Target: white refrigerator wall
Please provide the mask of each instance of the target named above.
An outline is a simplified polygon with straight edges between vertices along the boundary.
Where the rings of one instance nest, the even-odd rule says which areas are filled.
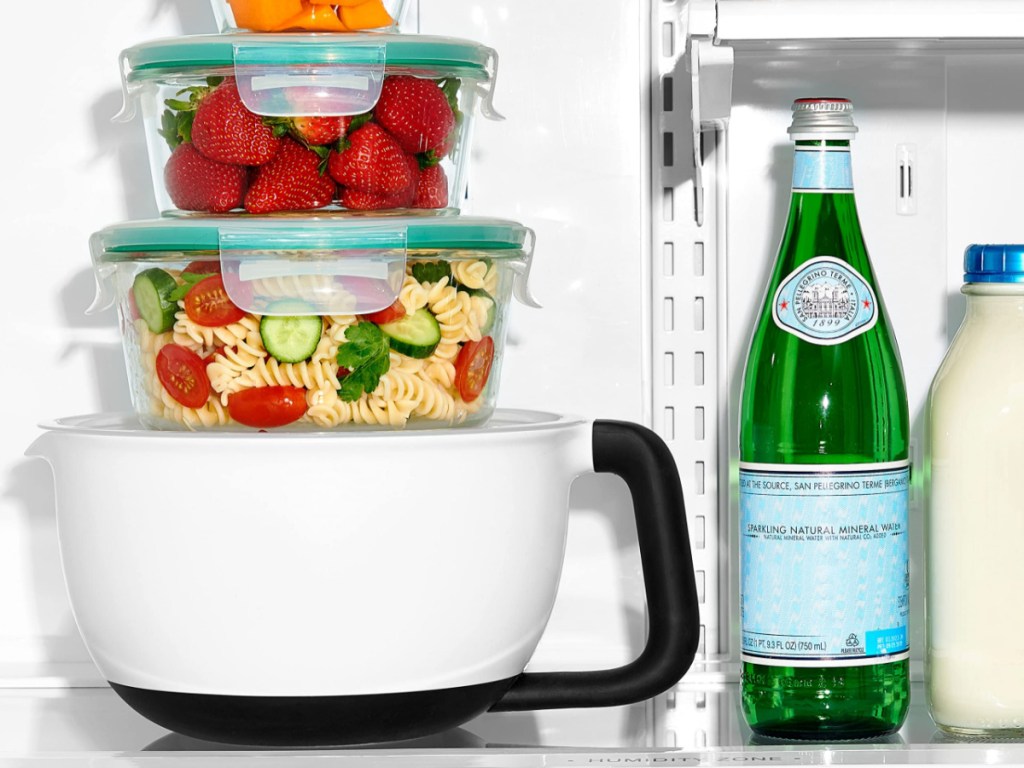
[[[73,624],[62,584],[49,469],[41,462],[22,458],[41,422],[65,415],[130,409],[115,313],[83,314],[94,293],[87,243],[90,233],[114,222],[156,216],[141,123],[111,123],[121,104],[117,55],[123,48],[158,37],[215,32],[208,0],[101,1],[59,5],[59,23],[40,23],[38,4],[17,4],[8,9],[3,63],[9,74],[6,96],[19,118],[4,121],[5,169],[0,191],[6,234],[8,290],[0,311],[9,333],[0,420],[0,679],[26,682],[39,673],[88,682],[92,670]],[[646,26],[649,12],[643,3],[596,0],[584,2],[424,0],[411,10],[423,33],[469,38],[496,48],[501,56],[495,103],[505,122],[478,121],[467,212],[519,220],[538,231],[533,286],[544,310],[515,306],[498,404],[644,422],[649,410],[645,274],[647,238]],[[620,664],[635,655],[643,641],[643,594],[628,494],[620,480],[590,477],[573,489],[567,563],[556,611],[534,668],[584,668]],[[189,504],[188,477],[168,477],[154,466],[153,494],[179,494]],[[117,467],[110,467],[110,493],[118,493]],[[508,483],[528,482],[510,467]]]

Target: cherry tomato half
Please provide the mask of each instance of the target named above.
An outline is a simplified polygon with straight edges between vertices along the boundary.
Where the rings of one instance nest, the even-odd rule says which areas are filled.
[[[288,386],[273,386],[243,390],[229,396],[227,407],[230,416],[240,424],[256,428],[270,428],[284,426],[297,420],[305,414],[307,407],[304,388]]]
[[[158,353],[156,361],[157,376],[165,389],[179,404],[191,408],[200,408],[208,401],[211,387],[202,358],[190,350],[175,344],[166,344]]]
[[[380,325],[394,322],[403,317],[407,314],[405,307],[400,300],[396,300],[391,306],[373,313],[362,315],[365,320]]]
[[[212,275],[195,284],[184,297],[184,306],[187,316],[194,322],[205,327],[218,327],[237,322],[245,316],[244,311],[233,304],[228,296],[221,275]]]
[[[463,401],[468,403],[477,399],[485,387],[491,370],[494,354],[494,344],[491,336],[487,336],[478,341],[472,341],[466,342],[460,351],[456,363],[455,384]]]

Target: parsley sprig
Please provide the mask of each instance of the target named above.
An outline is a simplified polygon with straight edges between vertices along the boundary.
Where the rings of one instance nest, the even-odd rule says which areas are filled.
[[[192,288],[196,284],[209,277],[213,276],[214,272],[204,274],[184,272],[179,275],[179,279],[184,280],[183,284],[178,286],[168,297],[169,301],[176,302],[183,299]]]
[[[356,402],[364,393],[371,393],[378,387],[381,377],[387,373],[390,367],[390,348],[388,340],[378,326],[370,322],[361,322],[348,328],[345,333],[347,343],[340,345],[337,355],[338,365],[351,371],[342,381],[338,394],[344,402]]]
[[[443,260],[436,262],[419,262],[412,265],[412,275],[419,283],[436,283],[441,281],[444,277],[451,278],[452,274],[451,267],[448,261]]]

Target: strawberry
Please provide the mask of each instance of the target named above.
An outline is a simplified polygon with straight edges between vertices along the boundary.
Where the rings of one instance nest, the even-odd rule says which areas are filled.
[[[242,102],[234,79],[227,78],[208,93],[199,95],[191,130],[191,139],[197,149],[209,158],[217,161],[242,165],[259,166],[268,162],[277,154],[282,140],[275,135],[273,127],[265,124],[262,118],[248,110]]]
[[[347,188],[342,191],[340,202],[347,209],[355,211],[366,211],[390,209],[404,207],[403,202],[406,192],[390,195],[381,195]]]
[[[244,206],[247,212],[257,214],[279,211],[316,209],[330,204],[335,195],[335,185],[332,179],[320,172],[321,157],[314,151],[289,138],[283,138],[280,149],[274,159],[257,169],[255,176],[245,197]]]
[[[404,151],[411,153],[425,152],[440,147],[450,135],[455,124],[455,113],[445,92],[434,81],[410,76],[394,76],[385,79],[380,97],[374,110],[375,119],[396,139]]]
[[[332,144],[340,140],[345,134],[351,121],[351,117],[341,116],[337,117],[307,116],[309,117],[291,117],[291,131],[295,136],[308,145],[325,145]]]
[[[441,165],[433,165],[421,171],[420,179],[412,205],[413,208],[434,209],[448,207],[448,183],[446,175]]]
[[[352,189],[346,189],[342,190],[340,201],[343,206],[351,210],[376,210],[411,207],[418,187],[421,172],[419,162],[416,156],[410,154],[405,156],[412,180],[410,184],[406,189],[394,194],[386,195],[375,194]]]
[[[420,163],[417,157],[411,154],[406,154],[406,161],[410,172],[411,180],[409,187],[401,193],[397,193],[396,196],[399,200],[397,207],[411,207],[413,203],[421,178],[421,172]]]
[[[245,166],[224,164],[207,158],[190,143],[182,143],[175,148],[164,169],[165,186],[172,201],[177,208],[183,210],[223,213],[242,206],[248,180],[248,170]]]
[[[332,151],[328,161],[328,171],[337,182],[348,188],[380,195],[392,195],[407,189],[413,182],[408,162],[397,142],[376,123],[367,123],[349,135],[346,141],[348,147],[342,151]]]

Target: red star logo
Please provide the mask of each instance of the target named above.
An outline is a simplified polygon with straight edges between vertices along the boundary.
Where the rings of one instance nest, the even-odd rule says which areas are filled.
[[[863,303],[865,309],[869,309],[871,305],[870,301],[868,300],[864,300]]]
[[[787,301],[783,301],[780,305],[780,309],[784,311],[788,308],[789,302]]]

